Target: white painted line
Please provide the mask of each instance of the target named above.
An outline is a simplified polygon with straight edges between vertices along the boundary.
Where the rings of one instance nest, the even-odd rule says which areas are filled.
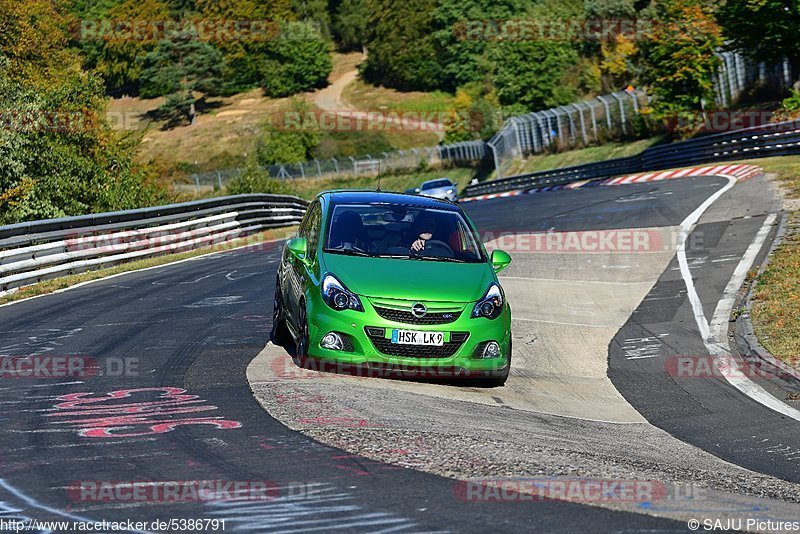
[[[699,297],[695,289],[688,270],[681,269],[695,316],[696,321],[706,347],[714,359],[715,366],[719,369],[725,380],[738,390],[757,402],[772,410],[800,422],[800,411],[785,404],[773,396],[738,370],[738,365],[732,357],[727,338],[727,325],[735,299],[735,295],[741,286],[758,253],[761,249],[769,232],[770,226],[775,222],[775,215],[770,213],[734,271],[731,279],[726,287],[713,315],[711,324],[708,323],[702,310]],[[679,247],[679,262],[682,256],[685,265],[685,250]],[[730,182],[719,191],[724,192],[734,182]],[[680,236],[685,242],[685,234]],[[720,195],[716,194],[710,198],[718,197]]]
[[[158,269],[187,262],[194,261],[221,254],[235,251],[250,247],[283,241],[288,238],[282,238],[273,240],[261,241],[252,243],[229,249],[211,252],[158,265],[141,269],[126,271],[100,278],[86,281],[47,293],[9,302],[4,304],[0,304],[0,308],[63,292],[71,290],[91,284],[134,273],[143,272],[155,269]]]
[[[709,334],[709,326],[705,319],[702,305],[695,289],[693,280],[686,256],[686,241],[692,228],[707,209],[721,196],[733,187],[736,182],[736,178],[729,176],[725,176],[728,180],[727,184],[721,188],[708,198],[693,212],[681,223],[677,246],[679,267],[686,286],[693,313],[701,335],[704,340],[708,338]]]
[[[697,170],[696,168],[687,168],[689,169],[684,169],[676,172],[674,176],[675,178],[682,177],[683,177]]]

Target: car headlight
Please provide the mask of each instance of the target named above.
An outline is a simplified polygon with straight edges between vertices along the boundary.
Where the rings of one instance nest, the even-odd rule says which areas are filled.
[[[322,296],[325,303],[334,310],[341,311],[346,309],[350,309],[363,312],[364,310],[359,297],[347,289],[336,277],[331,274],[326,274],[323,278],[321,286]]]
[[[453,189],[449,189],[447,192],[447,194],[453,194]]]
[[[498,284],[492,283],[487,290],[485,294],[475,305],[472,312],[471,317],[474,318],[482,317],[491,319],[495,319],[501,314],[504,303],[504,296],[502,290]]]

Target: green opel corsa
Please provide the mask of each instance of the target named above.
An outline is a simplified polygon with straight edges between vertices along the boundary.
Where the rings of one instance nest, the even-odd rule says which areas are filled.
[[[489,257],[466,214],[457,205],[445,200],[396,193],[342,190],[321,192],[309,205],[296,237],[286,243],[277,275],[272,328],[272,340],[281,345],[293,338],[298,358],[303,363],[313,360],[385,372],[442,377],[471,377],[496,386],[506,383],[511,363],[511,312],[496,274],[512,261],[508,254],[496,249]]]

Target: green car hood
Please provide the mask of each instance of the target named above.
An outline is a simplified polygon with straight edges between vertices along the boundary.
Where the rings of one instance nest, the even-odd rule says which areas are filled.
[[[353,292],[363,296],[426,301],[455,302],[461,303],[479,300],[485,293],[488,287],[495,279],[493,270],[488,263],[460,263],[441,261],[388,258],[372,258],[326,253],[324,257],[324,267],[338,278]]]

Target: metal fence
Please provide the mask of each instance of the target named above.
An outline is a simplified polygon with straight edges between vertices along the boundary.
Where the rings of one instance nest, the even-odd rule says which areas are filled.
[[[277,179],[350,177],[366,175],[371,176],[400,171],[405,171],[444,164],[460,164],[478,162],[487,157],[488,153],[486,143],[482,141],[471,141],[446,145],[416,148],[352,157],[317,159],[300,163],[273,165],[262,167],[270,176]],[[186,186],[199,190],[206,189],[221,189],[233,178],[241,176],[244,171],[241,167],[223,170],[192,174]]]
[[[497,178],[503,178],[512,162],[526,155],[547,150],[568,148],[586,145],[633,132],[632,122],[643,106],[647,104],[648,98],[644,91],[634,90],[613,93],[576,103],[513,117],[506,121],[503,127],[488,143],[493,154]]]
[[[225,242],[266,229],[291,225],[299,222],[307,206],[307,201],[293,196],[255,194],[231,196],[141,209],[53,219],[0,226],[0,296],[23,286],[60,276],[102,268],[139,259],[191,250]]]
[[[504,178],[513,163],[528,155],[550,150],[559,150],[601,143],[607,140],[635,134],[635,118],[649,101],[647,94],[639,89],[612,93],[572,104],[512,117],[505,121],[502,128],[487,142],[475,141],[430,147],[423,147],[361,156],[312,160],[302,163],[271,165],[264,168],[270,176],[279,179],[340,177],[383,174],[445,164],[472,164],[491,157],[495,167],[496,178]],[[793,75],[788,59],[774,65],[753,61],[740,52],[721,51],[716,54],[722,62],[714,80],[715,98],[717,106],[728,108],[741,98],[745,91],[758,85],[772,87],[779,93],[791,86]],[[197,189],[222,189],[229,180],[242,174],[241,168],[192,174],[186,187]]]
[[[740,52],[732,51],[725,51],[716,54],[721,63],[714,79],[715,102],[720,107],[727,108],[737,102],[746,91],[756,86],[763,86],[772,88],[778,93],[786,91],[792,84],[792,71],[788,58],[774,65],[770,65],[764,62],[756,62]]]
[[[565,184],[581,180],[591,180],[647,171],[653,171],[688,166],[696,164],[796,154],[800,154],[800,119],[732,131],[648,148],[636,156],[612,159],[601,162],[519,175],[472,185],[466,188],[466,195],[471,196]]]

